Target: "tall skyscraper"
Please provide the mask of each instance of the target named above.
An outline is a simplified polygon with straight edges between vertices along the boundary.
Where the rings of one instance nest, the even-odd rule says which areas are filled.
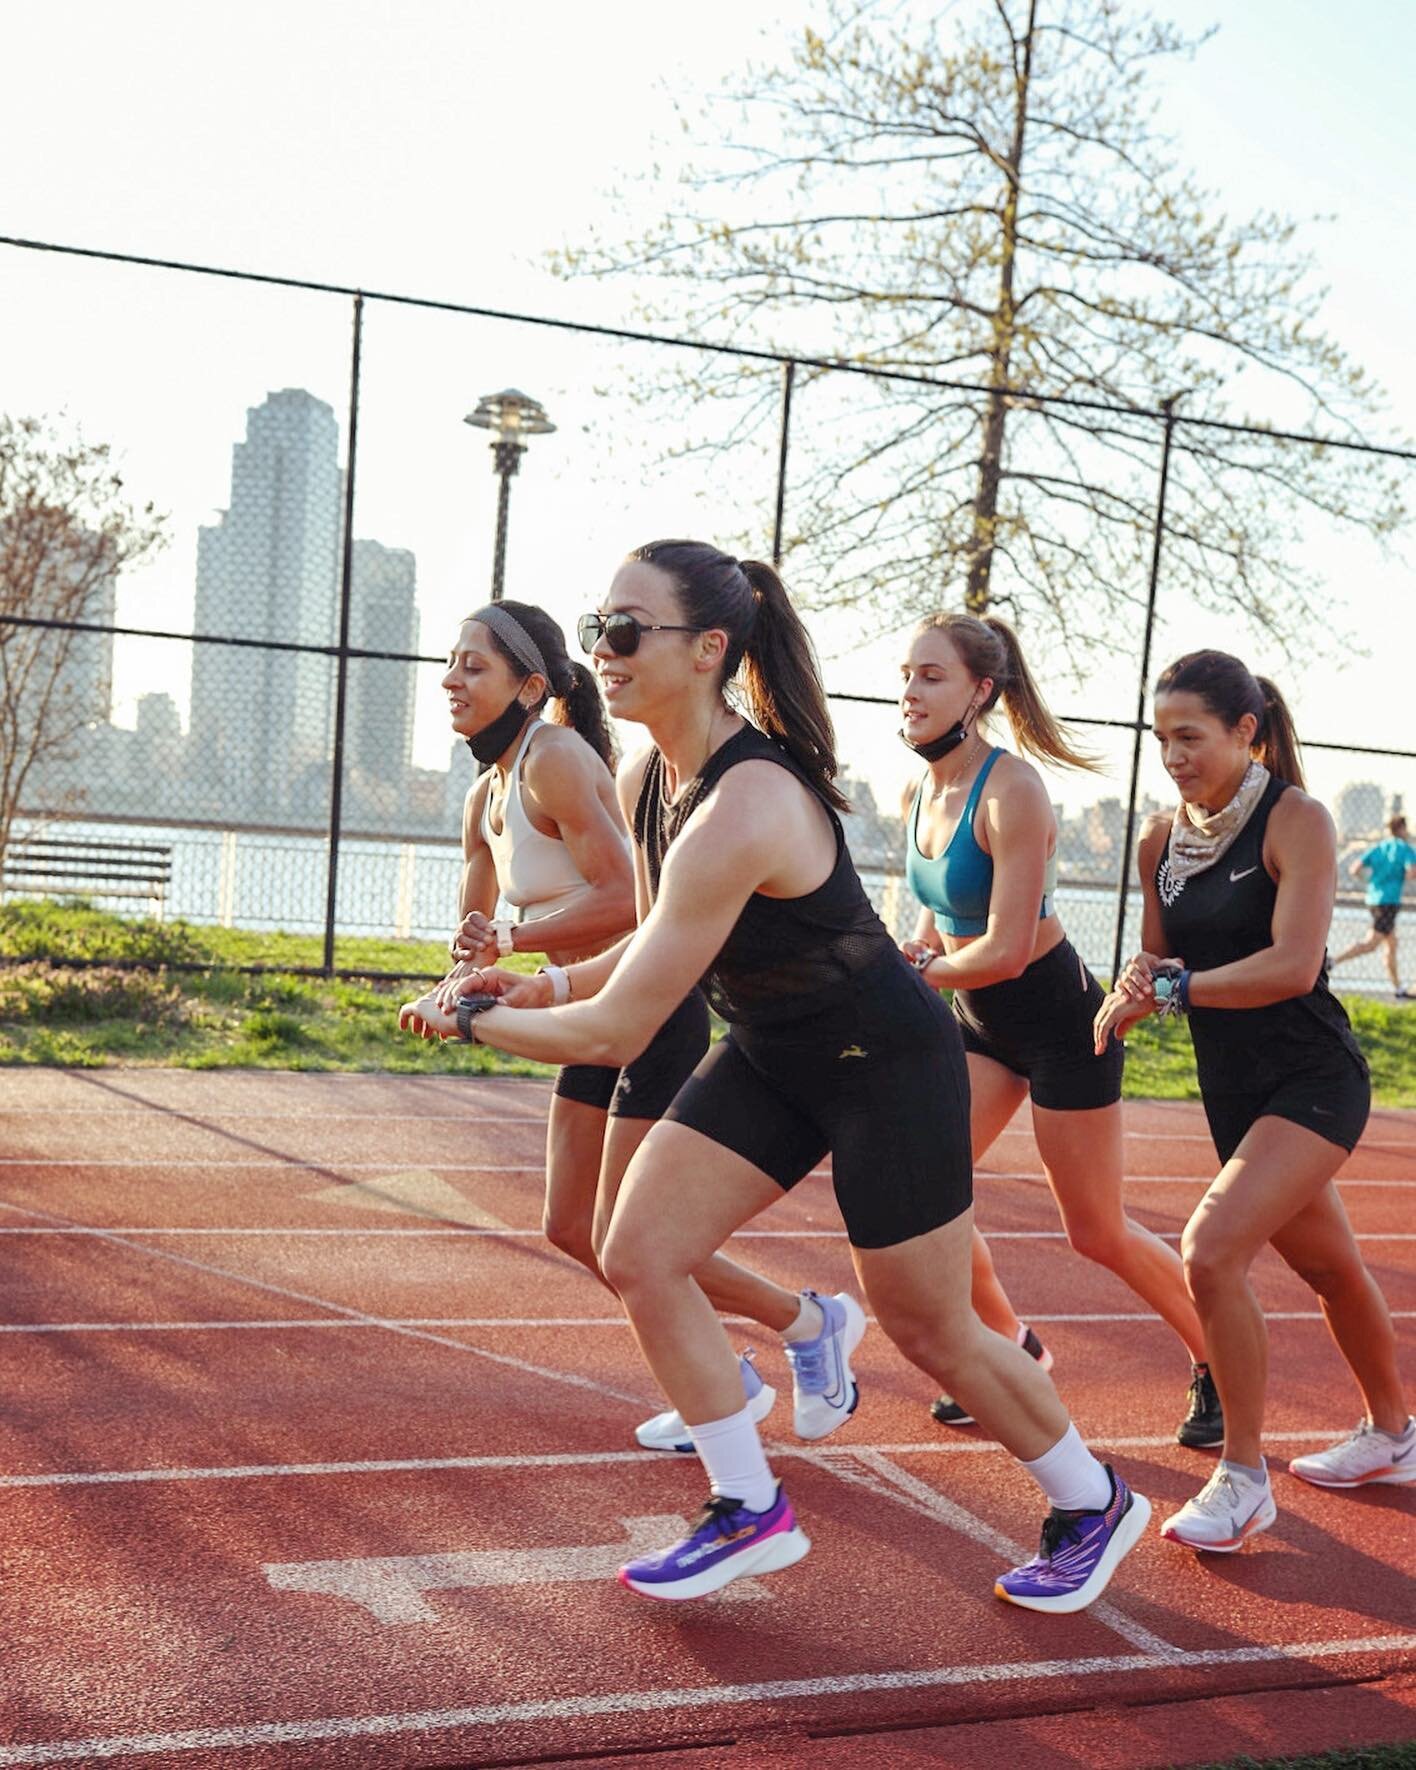
[[[344,756],[358,786],[391,789],[394,809],[411,762],[417,665],[390,660],[351,659],[348,668]],[[351,575],[350,645],[363,649],[413,653],[417,651],[416,568],[414,553],[368,540],[353,541]]]
[[[332,644],[335,640],[342,481],[333,408],[302,389],[283,389],[248,411],[246,438],[234,446],[230,504],[217,525],[199,529],[196,608],[196,631],[287,642]],[[201,644],[194,649],[190,730],[190,769],[194,788],[212,813],[279,821],[308,812],[326,802],[335,662],[327,657]]]

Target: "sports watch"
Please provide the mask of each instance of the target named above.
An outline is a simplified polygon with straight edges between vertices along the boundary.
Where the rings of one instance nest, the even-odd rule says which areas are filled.
[[[457,997],[456,1020],[459,1038],[465,1042],[475,1042],[473,1031],[473,1021],[477,1016],[498,1004],[498,999],[495,995],[477,994],[464,994]]]

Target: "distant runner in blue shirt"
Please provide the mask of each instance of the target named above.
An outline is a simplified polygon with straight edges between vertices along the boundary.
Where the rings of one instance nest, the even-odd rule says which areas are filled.
[[[1416,866],[1416,846],[1410,844],[1405,816],[1398,814],[1388,820],[1388,837],[1374,845],[1351,864],[1351,875],[1360,879],[1364,871],[1368,874],[1365,901],[1371,912],[1373,927],[1371,934],[1331,960],[1333,966],[1383,947],[1386,966],[1397,998],[1410,999],[1415,992],[1401,988],[1398,969],[1396,921],[1400,909],[1406,870]]]

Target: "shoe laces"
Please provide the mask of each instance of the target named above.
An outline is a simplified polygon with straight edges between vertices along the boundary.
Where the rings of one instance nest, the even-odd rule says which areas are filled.
[[[1217,1514],[1232,1513],[1242,1502],[1239,1485],[1231,1471],[1221,1465],[1214,1472],[1201,1490],[1188,1504],[1195,1511],[1207,1514]]]
[[[1079,1511],[1067,1511],[1053,1507],[1042,1525],[1040,1552],[1042,1559],[1050,1559],[1064,1543],[1081,1541],[1080,1521],[1084,1514]]]
[[[815,1339],[808,1342],[788,1343],[785,1348],[787,1359],[792,1368],[798,1388],[804,1393],[825,1393],[829,1382],[827,1363],[827,1331],[824,1327],[822,1333]]]
[[[704,1505],[692,1529],[692,1534],[711,1526],[722,1533],[726,1523],[733,1514],[742,1509],[743,1502],[735,1497],[723,1495],[712,1495]]]
[[[1212,1374],[1208,1369],[1194,1368],[1188,1388],[1189,1412],[1191,1417],[1214,1411],[1218,1405],[1218,1397]]]

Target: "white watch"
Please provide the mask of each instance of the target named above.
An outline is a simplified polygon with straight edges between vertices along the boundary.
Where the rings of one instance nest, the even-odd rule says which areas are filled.
[[[501,918],[493,921],[490,925],[491,932],[495,938],[498,955],[504,956],[515,952],[514,939],[515,922],[508,918]]]
[[[571,986],[569,976],[565,968],[552,964],[547,964],[539,969],[538,975],[546,976],[550,982],[552,990],[552,1005],[563,1005],[571,999]]]

